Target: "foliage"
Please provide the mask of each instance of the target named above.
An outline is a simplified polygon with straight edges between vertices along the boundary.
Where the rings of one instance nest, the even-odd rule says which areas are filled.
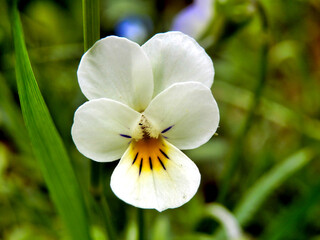
[[[76,71],[84,49],[81,1],[69,1],[39,0],[21,1],[19,6],[22,28],[16,11],[11,18],[13,6],[9,1],[0,0],[0,213],[0,239],[10,240],[35,239],[77,239],[79,233],[83,239],[89,239],[85,229],[89,228],[92,239],[112,239],[116,235],[120,239],[137,239],[140,232],[140,239],[225,239],[223,219],[209,213],[213,206],[220,206],[227,215],[237,220],[243,234],[241,239],[290,239],[299,240],[320,238],[320,193],[319,141],[320,137],[320,61],[319,44],[320,3],[315,0],[263,0],[259,1],[239,0],[215,1],[215,14],[203,35],[198,40],[213,60],[216,72],[212,92],[220,107],[221,120],[217,135],[199,149],[184,151],[198,164],[202,177],[200,189],[194,198],[182,207],[160,213],[154,210],[138,210],[116,198],[109,188],[110,176],[117,162],[93,165],[77,151],[71,139],[70,132],[75,109],[85,101],[77,84]],[[100,0],[100,36],[114,35],[119,21],[128,16],[140,16],[148,22],[146,40],[156,33],[169,30],[174,18],[190,1],[180,1]],[[98,35],[96,31],[91,39],[87,38],[86,48],[90,47]],[[94,4],[87,12],[92,17],[99,8]],[[85,34],[92,31],[89,21]],[[93,172],[99,177],[89,179]],[[92,23],[96,26],[99,22],[96,18]],[[29,65],[28,54],[33,67]]]

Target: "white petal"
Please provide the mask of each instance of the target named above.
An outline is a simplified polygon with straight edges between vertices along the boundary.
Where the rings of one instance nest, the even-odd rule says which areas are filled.
[[[133,110],[127,106],[119,102],[108,99],[96,99],[87,102],[80,106],[75,113],[73,126],[72,127],[72,138],[77,148],[82,154],[91,159],[100,162],[106,162],[116,160],[120,158],[128,147],[131,140],[130,136],[131,136],[134,127],[136,126],[141,114]]]
[[[202,47],[192,38],[180,32],[166,32],[168,33],[157,34],[143,45],[142,48],[148,55],[152,65],[154,80],[154,96],[174,83],[181,82],[186,82],[193,81],[202,83],[210,88],[213,82],[214,72],[213,63]]]
[[[119,101],[126,104],[134,109],[138,111],[144,110],[150,101],[153,93],[153,79],[151,65],[149,59],[139,45],[127,39],[113,36],[109,36],[96,42],[82,57],[78,70],[78,78],[81,89],[84,94],[89,100],[97,98],[108,98]]]
[[[175,208],[180,206],[189,201],[195,195],[200,183],[200,174],[196,165],[188,157],[175,147],[161,138],[148,140],[153,141],[158,141],[158,143],[151,143],[149,148],[140,147],[134,146],[134,141],[130,146],[122,158],[113,173],[111,179],[111,187],[114,193],[121,199],[129,204],[140,208],[153,209],[160,211],[170,208]],[[152,164],[150,165],[149,158],[150,156]],[[143,158],[143,164],[140,168],[141,162]],[[136,158],[137,151],[139,153]]]
[[[216,131],[219,121],[219,112],[217,104],[212,95],[210,89],[200,83],[194,82],[190,82],[186,83],[176,83],[161,93],[153,99],[144,113],[146,117],[163,135],[171,143],[180,149],[192,149],[200,146],[208,141]]]

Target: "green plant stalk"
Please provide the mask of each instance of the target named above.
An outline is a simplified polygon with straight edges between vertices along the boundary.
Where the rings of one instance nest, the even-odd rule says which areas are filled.
[[[84,52],[86,52],[96,41],[100,39],[100,0],[82,0],[83,8],[83,23],[84,45]],[[91,191],[96,199],[97,194],[101,193],[100,178],[100,164],[94,161],[91,161],[91,176],[90,174],[91,182]]]
[[[99,213],[104,223],[109,240],[117,239],[116,237],[115,230],[113,225],[109,207],[102,189],[101,183],[101,179],[102,175],[101,170],[102,164],[91,160],[90,165],[90,190],[93,197],[95,201],[96,208],[100,209]],[[100,39],[100,0],[82,0],[83,8],[83,23],[84,45],[84,51],[86,52],[96,41]]]
[[[68,156],[62,141],[56,129],[38,86],[31,66],[24,40],[21,22],[17,6],[17,1],[14,1],[11,6],[10,13],[16,60],[16,75],[19,97],[25,124],[31,141],[32,147],[41,169],[50,192],[50,195],[70,235],[72,240],[90,240],[87,218],[83,196],[81,194],[80,187],[73,170]]]
[[[93,161],[91,161],[90,164],[90,191],[93,197],[96,201],[100,201],[101,196],[102,192],[102,188],[100,179],[101,177],[101,164],[97,162]]]
[[[108,235],[108,239],[110,240],[114,240],[119,239],[116,236],[116,234],[114,228],[114,224],[113,226],[111,215],[109,206],[104,196],[101,200],[101,206],[103,210],[103,212],[102,213],[105,220],[105,224]]]
[[[261,49],[260,66],[260,73],[257,84],[255,89],[253,98],[245,121],[234,143],[233,149],[221,180],[221,186],[218,198],[218,202],[223,202],[227,194],[232,178],[235,173],[238,166],[241,155],[243,150],[244,144],[244,140],[253,122],[255,116],[255,112],[257,109],[260,103],[262,92],[264,88],[266,80],[267,67],[268,63],[268,57],[269,43],[265,39]],[[265,13],[261,5],[257,5],[260,13],[263,32],[267,32],[267,21]]]
[[[82,0],[83,8],[83,23],[84,45],[84,51],[86,52],[96,41],[100,39],[100,0]]]
[[[100,0],[82,0],[83,10],[83,19],[84,53],[98,40],[100,39]],[[93,195],[94,199],[99,198],[101,193],[100,178],[101,173],[100,172],[100,164],[94,161],[91,161],[90,166],[91,173],[90,178],[91,188],[90,190]]]
[[[99,193],[100,194],[89,196],[90,203],[92,204],[92,205],[96,214],[98,214],[100,218],[103,222],[104,227],[106,232],[108,236],[108,240],[115,240],[117,239],[112,220],[109,207],[103,194]]]
[[[104,197],[102,184],[101,183],[101,178],[103,175],[101,171],[102,171],[102,164],[97,162],[91,161],[90,164],[90,190],[91,196],[89,197],[91,201],[92,206],[94,207],[95,211],[99,216],[106,230],[107,235],[110,240],[116,239],[112,225],[110,212],[107,204]]]
[[[139,238],[137,239],[142,240],[147,240],[147,234],[145,220],[145,210],[143,209],[138,208],[138,234]]]

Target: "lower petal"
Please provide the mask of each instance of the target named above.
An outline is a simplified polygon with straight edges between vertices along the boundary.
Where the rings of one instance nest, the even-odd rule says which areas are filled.
[[[184,154],[178,149],[162,138],[157,139],[151,138],[143,139],[137,142],[133,141],[121,159],[118,165],[114,171],[111,178],[111,188],[118,197],[129,204],[138,207],[148,209],[154,209],[161,211],[170,208],[175,208],[180,206],[189,201],[195,195],[200,183],[200,174],[196,165]]]

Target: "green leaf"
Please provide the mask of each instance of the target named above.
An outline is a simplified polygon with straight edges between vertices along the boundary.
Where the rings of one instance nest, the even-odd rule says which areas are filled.
[[[319,178],[316,184],[303,196],[288,207],[277,216],[273,220],[268,226],[263,234],[258,239],[265,240],[277,240],[289,238],[294,237],[297,232],[301,231],[305,224],[305,218],[309,215],[311,211],[315,210],[316,211],[315,207],[319,204],[320,196],[320,183]]]
[[[58,211],[70,233],[72,239],[77,240],[86,240],[90,239],[88,225],[83,196],[81,194],[80,187],[76,178],[62,141],[55,127],[45,103],[41,94],[32,70],[25,44],[18,9],[17,11],[16,0],[11,9],[11,19],[16,59],[16,73],[19,97],[24,120],[27,128],[34,152],[47,184],[54,203]]]
[[[274,190],[278,187],[287,179],[293,174],[299,170],[309,162],[315,155],[314,149],[310,148],[306,148],[298,151],[283,161],[278,164],[272,169],[268,173],[264,174],[261,178],[257,180],[255,184],[245,192],[234,211],[234,215],[238,221],[241,226],[245,226],[251,219],[262,204],[264,200],[266,200]],[[223,233],[221,229],[219,229],[214,236],[214,239],[223,239]]]
[[[304,166],[313,158],[315,154],[312,148],[306,148],[301,150],[300,150],[277,165],[270,171],[261,177],[244,195],[240,201],[234,212],[234,214],[238,220],[243,227],[248,222],[258,209],[266,198],[279,186],[288,178],[294,173],[301,169]]]

